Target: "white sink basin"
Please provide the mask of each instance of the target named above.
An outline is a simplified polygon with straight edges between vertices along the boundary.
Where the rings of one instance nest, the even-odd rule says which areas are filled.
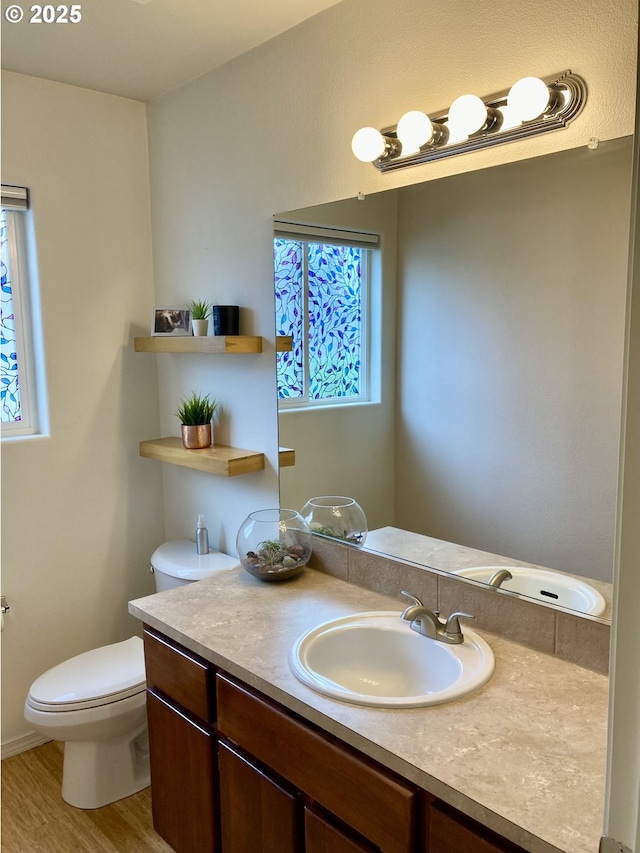
[[[513,580],[506,580],[500,585],[500,589],[507,590],[545,602],[557,605],[580,612],[596,616],[600,615],[606,610],[606,601],[598,591],[580,579],[567,575],[542,569],[517,566],[492,566],[461,569],[452,573],[486,583],[497,570],[506,569],[513,575]]]
[[[291,669],[299,680],[320,693],[346,702],[370,706],[404,708],[446,703],[465,696],[485,684],[494,672],[494,656],[486,642],[464,624],[462,628],[465,639],[461,644],[447,644],[427,638],[412,630],[408,622],[400,620],[400,612],[375,611],[355,614],[324,623],[302,635],[293,646],[290,656]]]

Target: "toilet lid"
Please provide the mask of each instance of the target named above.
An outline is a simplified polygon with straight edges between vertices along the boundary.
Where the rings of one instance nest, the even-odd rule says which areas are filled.
[[[169,576],[188,581],[197,581],[235,568],[239,568],[240,564],[237,558],[221,552],[211,550],[208,554],[197,555],[195,542],[187,540],[177,540],[164,543],[157,548],[152,555],[150,561],[154,569]]]
[[[48,670],[32,684],[28,698],[29,705],[37,709],[53,712],[75,710],[109,704],[144,691],[146,687],[143,642],[139,637],[133,637],[128,640],[91,650],[70,659]]]

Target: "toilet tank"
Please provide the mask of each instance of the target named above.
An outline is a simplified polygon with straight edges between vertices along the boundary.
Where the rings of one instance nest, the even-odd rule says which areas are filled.
[[[211,549],[208,554],[198,555],[195,542],[188,540],[176,540],[164,543],[157,548],[152,555],[150,560],[155,580],[157,593],[163,591],[197,581],[239,567],[239,562],[237,558]]]

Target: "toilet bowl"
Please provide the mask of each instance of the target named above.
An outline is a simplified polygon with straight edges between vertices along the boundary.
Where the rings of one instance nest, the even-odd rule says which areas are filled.
[[[85,809],[94,809],[131,795],[149,785],[149,774],[143,642],[138,636],[125,641],[95,649],[72,658],[50,669],[36,680],[31,687],[25,704],[24,715],[36,730],[52,740],[65,741],[62,798],[71,805]]]
[[[127,640],[88,651],[53,667],[33,682],[25,703],[24,717],[44,737],[65,742],[62,790],[62,798],[71,805],[84,809],[98,808],[135,793],[150,784],[143,642],[138,636]],[[194,542],[182,540],[165,543],[155,550],[151,560],[158,592],[197,581],[239,565],[237,558],[214,551],[198,556]]]

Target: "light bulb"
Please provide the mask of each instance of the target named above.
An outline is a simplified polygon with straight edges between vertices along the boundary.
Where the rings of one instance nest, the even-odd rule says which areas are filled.
[[[383,135],[376,129],[372,127],[363,127],[353,135],[351,147],[356,158],[364,162],[372,162],[377,159],[384,153],[386,145]]]
[[[465,142],[468,138],[467,134],[465,133],[459,128],[447,121],[443,124],[447,132],[446,145],[453,145]]]
[[[432,141],[434,137],[434,127],[431,121],[427,115],[420,111],[414,110],[406,113],[399,119],[396,130],[397,136],[402,145],[402,156],[415,153],[424,145]]]
[[[486,106],[480,98],[474,95],[463,95],[455,100],[451,105],[448,116],[448,123],[455,137],[468,136],[482,129],[486,124],[488,115]]]
[[[521,126],[521,121],[519,117],[512,108],[511,108],[506,105],[498,108],[498,112],[502,115],[502,122],[500,128],[501,131],[512,129]]]
[[[529,121],[537,118],[543,114],[549,105],[551,98],[549,87],[541,79],[533,77],[525,77],[516,82],[509,91],[507,99],[507,107],[522,121]]]

